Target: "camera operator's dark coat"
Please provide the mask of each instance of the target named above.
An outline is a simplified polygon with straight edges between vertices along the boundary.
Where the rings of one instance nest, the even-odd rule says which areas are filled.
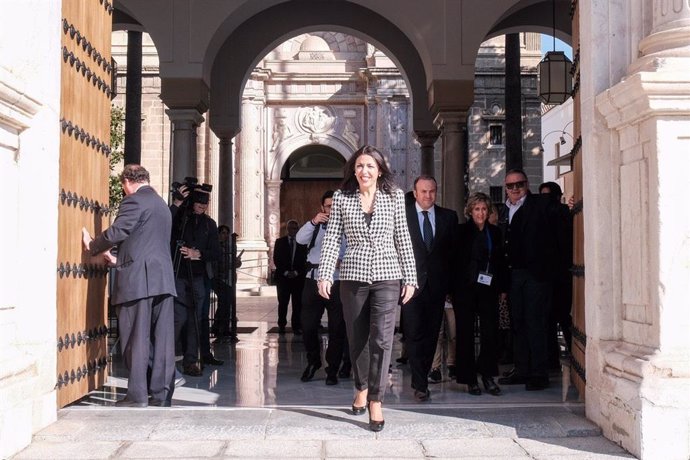
[[[194,276],[207,275],[206,264],[219,261],[222,253],[218,236],[217,224],[212,218],[205,214],[194,214],[191,208],[194,204],[188,203],[189,209],[184,206],[178,208],[173,204],[170,208],[173,218],[173,227],[171,237],[171,244],[173,259],[176,264],[181,256],[179,253],[178,242],[183,246],[198,249],[201,254],[201,259],[191,261],[191,269]],[[177,276],[188,277],[188,270],[183,263],[175,267]],[[184,220],[187,216],[186,226]]]

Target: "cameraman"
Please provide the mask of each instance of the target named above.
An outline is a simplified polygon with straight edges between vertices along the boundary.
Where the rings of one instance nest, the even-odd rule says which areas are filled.
[[[209,294],[205,286],[206,264],[220,260],[221,253],[216,222],[206,214],[208,206],[210,186],[198,186],[193,182],[186,181],[184,185],[179,186],[173,196],[173,204],[170,208],[173,219],[173,229],[171,237],[177,294],[175,301],[175,337],[178,344],[183,327],[186,335],[186,344],[183,360],[183,373],[192,376],[202,376],[202,364],[220,365],[224,362],[215,359],[210,350],[208,323],[209,314],[207,309],[204,313],[205,297]]]

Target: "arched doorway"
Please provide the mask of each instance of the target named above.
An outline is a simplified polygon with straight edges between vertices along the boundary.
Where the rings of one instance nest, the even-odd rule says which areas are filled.
[[[329,146],[321,145],[306,145],[294,151],[285,163],[281,171],[280,201],[281,233],[287,220],[294,219],[301,225],[312,217],[319,208],[321,196],[327,190],[334,190],[338,188],[343,177],[342,173],[345,160],[339,152]]]

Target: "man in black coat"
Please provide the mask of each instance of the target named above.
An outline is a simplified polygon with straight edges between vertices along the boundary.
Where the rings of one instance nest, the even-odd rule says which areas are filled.
[[[570,353],[572,336],[571,330],[572,324],[571,310],[572,302],[572,278],[571,269],[573,262],[573,220],[569,207],[561,202],[562,190],[556,182],[544,182],[539,187],[539,194],[547,194],[553,202],[553,206],[557,209],[558,221],[558,227],[555,231],[558,244],[557,251],[557,271],[553,285],[551,304],[551,310],[548,325],[548,358],[549,368],[558,368],[560,363],[560,346],[558,342],[557,324],[562,329],[566,350]]]
[[[174,389],[174,358],[173,298],[176,294],[169,245],[169,237],[171,229],[171,216],[166,204],[149,184],[149,173],[141,165],[126,165],[120,177],[125,195],[120,205],[118,215],[112,225],[93,240],[86,229],[82,230],[84,247],[93,255],[104,253],[109,261],[115,264],[117,270],[111,300],[117,311],[121,346],[129,376],[127,396],[115,405],[124,407],[169,406]],[[116,259],[108,251],[118,244],[118,250]],[[147,369],[150,373],[150,379],[147,385]]]
[[[514,357],[515,369],[512,374],[498,381],[502,384],[525,384],[528,391],[543,390],[549,386],[547,358],[547,323],[549,315],[552,286],[557,265],[557,246],[556,241],[557,211],[548,196],[530,194],[527,176],[523,171],[518,169],[506,172],[505,185],[508,198],[499,220],[499,226],[503,229],[506,254],[510,279],[509,300],[511,315],[511,325],[514,336]]]
[[[301,319],[302,293],[306,272],[306,262],[307,246],[296,242],[296,235],[299,229],[298,223],[294,220],[289,220],[286,225],[287,235],[276,240],[274,247],[273,259],[276,269],[275,275],[276,279],[278,302],[278,324],[280,332],[284,334],[287,321],[288,305],[292,299],[292,307],[291,326],[294,334],[301,334]]]
[[[455,211],[435,205],[437,185],[434,177],[423,175],[414,180],[414,202],[406,202],[406,216],[414,252],[419,288],[412,299],[402,306],[403,324],[407,354],[412,374],[412,386],[416,401],[427,401],[431,398],[428,386],[428,375],[432,364],[443,316],[445,300],[450,291],[451,267],[454,243],[453,238],[458,221],[458,217]]]

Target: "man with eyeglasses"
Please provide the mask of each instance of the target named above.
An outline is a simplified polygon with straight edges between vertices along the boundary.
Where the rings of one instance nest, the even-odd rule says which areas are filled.
[[[514,336],[514,356],[515,370],[498,382],[505,385],[524,384],[527,391],[543,390],[549,386],[547,355],[547,326],[553,277],[556,265],[556,244],[554,228],[556,224],[556,215],[549,197],[530,193],[528,179],[523,170],[514,169],[507,172],[505,180],[507,199],[498,223],[503,231],[510,276],[509,298],[511,314],[511,324]]]

